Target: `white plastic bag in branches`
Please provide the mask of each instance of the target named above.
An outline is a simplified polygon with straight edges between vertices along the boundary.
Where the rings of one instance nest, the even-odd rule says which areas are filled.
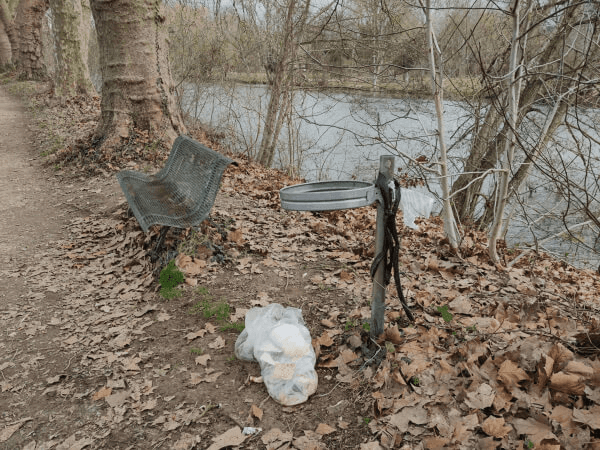
[[[289,307],[284,307],[279,304],[271,304],[265,307],[258,307],[250,309],[247,313],[245,319],[245,328],[238,338],[235,344],[235,354],[237,358],[249,361],[258,361],[261,368],[261,374],[270,396],[278,402],[287,406],[295,405],[306,401],[310,395],[316,391],[318,379],[315,369],[316,356],[312,346],[310,334],[304,323],[300,309]]]

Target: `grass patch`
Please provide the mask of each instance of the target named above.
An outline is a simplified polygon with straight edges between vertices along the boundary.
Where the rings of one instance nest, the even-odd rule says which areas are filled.
[[[221,299],[217,301],[210,293],[206,287],[199,287],[195,292],[202,298],[190,308],[190,314],[201,314],[203,318],[207,320],[212,319],[221,324],[220,331],[230,331],[241,332],[246,326],[242,323],[233,323],[229,322],[231,312],[231,308],[226,302]]]
[[[219,302],[213,303],[207,299],[203,299],[195,304],[191,309],[189,313],[196,314],[201,314],[206,320],[214,318],[218,321],[224,321],[228,319],[230,314],[230,308],[228,304],[224,302]]]
[[[174,260],[171,260],[166,267],[162,269],[159,277],[159,281],[161,286],[160,293],[165,299],[170,299],[178,297],[182,295],[182,291],[176,287],[184,281],[184,275],[175,265]]]
[[[239,322],[236,323],[228,323],[222,326],[221,326],[220,330],[223,331],[234,331],[238,333],[241,333],[244,329],[246,324]]]

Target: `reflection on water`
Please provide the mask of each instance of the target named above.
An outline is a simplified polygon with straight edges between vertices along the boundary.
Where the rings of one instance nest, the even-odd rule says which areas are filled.
[[[435,163],[437,152],[437,129],[434,105],[432,101],[375,97],[343,93],[297,92],[294,98],[294,120],[291,131],[285,124],[281,134],[277,164],[283,168],[297,164],[307,181],[350,180],[373,181],[377,172],[380,154],[393,154],[398,156],[396,167],[407,168],[411,157]],[[600,260],[593,250],[587,249],[578,240],[598,249],[598,229],[590,219],[582,214],[575,198],[581,197],[586,187],[593,208],[600,212],[600,204],[595,199],[599,189],[597,177],[590,177],[583,163],[597,158],[583,158],[571,149],[583,150],[573,133],[562,130],[554,144],[542,154],[539,168],[533,170],[517,201],[510,204],[507,214],[512,218],[506,236],[508,244],[522,246],[538,243],[543,248],[576,265],[597,268]],[[210,85],[199,87],[192,96],[192,88],[186,97],[188,111],[205,123],[226,132],[231,147],[238,151],[253,154],[259,146],[268,97],[265,86],[234,85],[226,87]],[[444,102],[446,138],[449,147],[450,173],[459,174],[466,155],[472,116],[466,105],[460,102]],[[548,175],[551,167],[563,167],[569,175],[569,180],[581,186],[581,195],[577,192],[566,202]],[[523,127],[520,137],[524,145],[535,145],[539,130],[539,122],[545,118],[542,107],[537,117]],[[438,181],[432,172],[412,172],[411,175],[426,175],[428,195],[438,197],[440,192]],[[483,188],[491,191],[496,180],[489,176]],[[588,154],[599,155],[597,143],[587,148]],[[565,233],[565,225],[573,228],[572,235]],[[301,151],[289,152],[290,144]]]

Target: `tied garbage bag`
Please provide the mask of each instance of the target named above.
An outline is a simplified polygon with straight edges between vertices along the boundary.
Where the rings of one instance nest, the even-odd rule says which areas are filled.
[[[271,304],[265,307],[258,307],[250,309],[247,313],[245,319],[245,328],[236,341],[235,346],[235,354],[237,358],[249,361],[257,361],[260,365],[262,377],[270,396],[278,402],[287,406],[295,405],[306,401],[310,395],[316,391],[318,380],[315,368],[316,356],[312,346],[310,334],[304,323],[301,310],[297,308],[285,307],[279,304]]]
[[[428,218],[430,216],[434,203],[434,199],[417,191],[406,189],[401,189],[401,206],[403,213],[403,220],[405,225],[414,229],[418,229],[418,228],[414,221],[418,217]]]

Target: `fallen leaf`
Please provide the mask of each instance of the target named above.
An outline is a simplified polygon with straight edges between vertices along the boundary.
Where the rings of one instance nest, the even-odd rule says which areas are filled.
[[[315,432],[320,435],[327,435],[336,432],[336,429],[324,423],[319,423],[319,424],[316,429]]]
[[[203,376],[201,373],[195,372],[191,372],[190,375],[190,383],[195,386],[203,381],[204,381]]]
[[[247,308],[236,307],[236,309],[235,313],[231,315],[230,320],[234,323],[239,321],[243,319],[245,319],[246,313],[250,310]]]
[[[372,442],[364,443],[360,444],[359,450],[385,450],[380,445],[378,441],[370,441]]]
[[[261,439],[262,443],[269,446],[268,448],[277,448],[281,447],[284,443],[292,441],[293,437],[293,432],[283,432],[278,428],[273,428],[264,434]]]
[[[164,422],[163,429],[165,431],[172,431],[180,427],[181,425],[182,424],[178,422],[170,419],[170,420],[165,423]]]
[[[481,426],[483,431],[490,436],[498,438],[504,438],[513,428],[507,425],[506,425],[503,417],[497,417],[490,416],[483,422]]]
[[[594,369],[582,362],[578,361],[569,361],[563,370],[565,373],[576,374],[580,375],[585,378],[590,378],[594,373]]]
[[[493,404],[495,396],[495,392],[493,388],[487,383],[483,383],[477,387],[476,391],[467,392],[467,399],[465,399],[465,403],[471,408],[480,410],[489,407]]]
[[[351,272],[347,272],[349,271],[342,270],[339,275],[341,280],[344,281],[350,281],[354,278],[354,274]]]
[[[188,433],[182,433],[179,440],[178,440],[171,446],[171,450],[191,450],[196,447],[196,445],[202,442],[202,438],[198,435],[194,436]]]
[[[207,366],[207,362],[211,359],[211,356],[208,354],[204,354],[206,355],[201,355],[196,357],[195,359],[195,363],[203,366]]]
[[[582,376],[575,374],[567,374],[563,372],[559,372],[553,374],[550,379],[549,385],[550,389],[562,392],[573,395],[583,395],[585,388],[585,384]]]
[[[552,347],[548,354],[554,361],[554,372],[560,372],[566,364],[574,358],[573,352],[572,352],[563,345],[559,343]]]
[[[573,421],[586,424],[591,428],[595,430],[600,429],[600,406],[596,405],[588,410],[573,408]]]
[[[157,321],[162,322],[169,320],[171,317],[169,314],[162,312],[158,314],[157,315]]]
[[[58,375],[56,376],[47,378],[46,380],[49,385],[55,384],[60,382],[60,381],[63,377],[67,377],[64,375]]]
[[[226,447],[230,447],[239,446],[246,438],[239,425],[228,430],[224,433],[211,439],[215,442],[206,449],[208,450],[219,450]]]
[[[259,407],[254,404],[252,404],[251,407],[251,415],[259,420],[261,420],[263,416],[263,412]]]
[[[512,423],[519,435],[525,435],[532,441],[535,446],[538,446],[544,439],[557,439],[553,433],[550,425],[539,421],[531,417],[527,419],[513,418]]]
[[[320,337],[316,339],[316,342],[321,345],[321,346],[328,347],[334,344],[334,341],[331,335],[328,330],[325,330]]]
[[[112,388],[106,387],[104,387],[99,390],[92,396],[92,400],[96,401],[104,398],[112,394]]]
[[[206,329],[202,329],[195,332],[188,333],[185,337],[187,339],[191,341],[199,337],[203,337],[207,332],[207,330]]]
[[[472,305],[468,298],[462,295],[460,295],[457,297],[448,304],[449,309],[452,311],[459,314],[463,314],[467,315],[471,313],[472,309]]]
[[[521,381],[530,379],[524,370],[520,368],[512,361],[507,359],[502,364],[499,369],[498,374],[498,378],[506,387],[515,386]]]
[[[427,424],[428,418],[428,413],[422,406],[415,406],[413,407],[406,407],[399,412],[386,417],[386,419],[389,423],[397,428],[399,432],[404,433],[407,431],[409,422],[419,425]]]
[[[243,244],[244,241],[242,229],[238,229],[233,231],[229,231],[227,235],[227,240],[239,245]]]
[[[114,408],[120,406],[128,399],[130,395],[130,391],[123,391],[105,397],[105,401],[112,407]]]
[[[196,278],[192,278],[186,277],[185,279],[185,283],[188,285],[193,287],[198,285],[198,281]]]
[[[321,322],[322,325],[329,328],[334,328],[337,326],[336,323],[335,323],[328,319],[322,319]]]
[[[148,402],[142,404],[140,410],[140,411],[144,411],[154,409],[157,405],[157,399],[155,398],[148,400]]]
[[[181,252],[175,259],[175,263],[179,269],[187,275],[191,275],[191,276],[200,274],[204,272],[207,265],[207,262],[204,260],[195,258],[185,254]]]
[[[349,349],[348,349],[341,351],[340,356],[341,360],[346,364],[356,360],[358,357],[356,353]]]
[[[403,344],[404,340],[396,324],[395,326],[390,327],[385,330],[385,335],[384,339],[387,341],[391,342],[394,344],[398,345]]]
[[[208,344],[208,347],[212,349],[220,349],[224,347],[225,347],[226,343],[222,336],[218,336],[212,343]]]

